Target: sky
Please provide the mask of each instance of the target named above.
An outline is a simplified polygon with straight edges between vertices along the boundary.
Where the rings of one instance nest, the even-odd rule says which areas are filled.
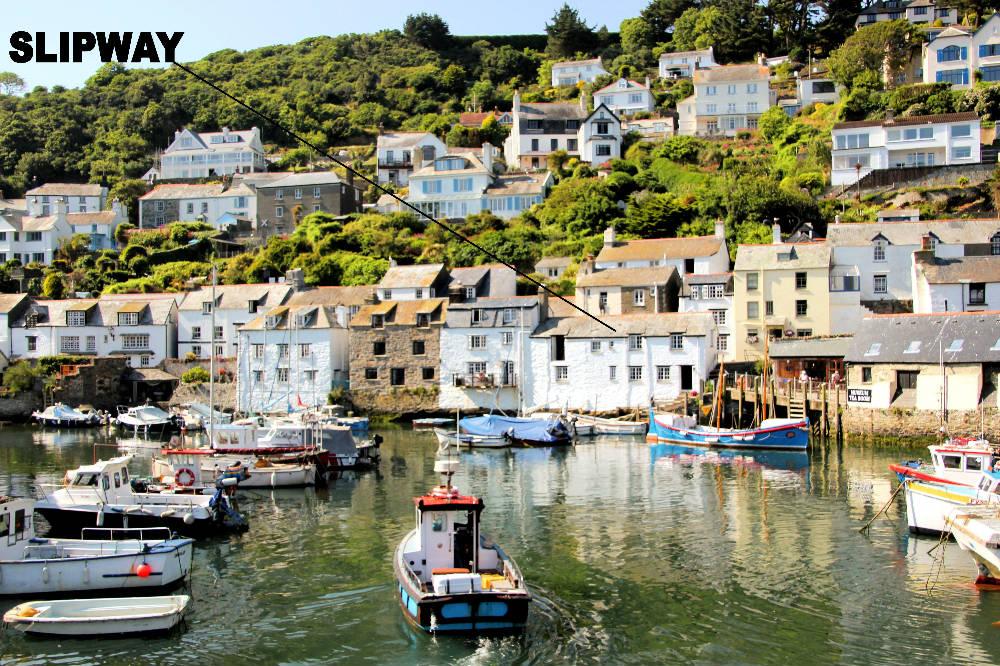
[[[80,86],[101,64],[95,51],[87,55],[83,63],[14,63],[10,57],[10,37],[15,31],[45,32],[47,44],[57,44],[60,31],[118,32],[159,31],[185,33],[177,49],[177,59],[182,62],[196,60],[208,54],[226,48],[245,50],[273,44],[293,43],[312,36],[373,32],[384,29],[401,29],[407,15],[422,12],[440,14],[455,35],[516,34],[540,33],[564,0],[503,0],[499,2],[472,2],[468,0],[437,0],[423,3],[398,0],[378,0],[374,2],[335,0],[240,0],[232,2],[176,0],[172,2],[105,0],[37,0],[5,3],[0,18],[0,71],[12,71],[24,79],[29,90],[36,86]],[[616,32],[622,19],[638,15],[649,0],[574,0],[570,3],[589,24]]]

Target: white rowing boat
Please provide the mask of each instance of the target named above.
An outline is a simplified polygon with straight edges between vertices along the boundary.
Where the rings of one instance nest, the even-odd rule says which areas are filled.
[[[89,599],[79,599],[55,601],[30,601],[16,606],[4,614],[3,621],[9,628],[26,633],[59,636],[87,636],[168,631],[180,622],[190,600],[186,595],[171,596]]]
[[[463,446],[473,448],[503,448],[511,445],[509,441],[502,436],[495,436],[473,435],[464,433],[458,434],[456,432],[440,428],[435,428],[434,431],[439,443],[439,446],[443,447],[454,446],[459,447]]]

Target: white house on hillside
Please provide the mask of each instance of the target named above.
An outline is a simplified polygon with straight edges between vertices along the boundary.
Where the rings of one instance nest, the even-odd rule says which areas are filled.
[[[519,92],[515,91],[512,111],[514,120],[511,131],[504,144],[504,152],[509,168],[538,169],[546,167],[548,156],[557,151],[564,151],[569,155],[594,164],[599,164],[621,156],[621,123],[610,110],[602,106],[588,114],[585,97],[581,95],[578,103],[522,103]]]
[[[67,203],[67,213],[90,213],[103,211],[107,202],[108,189],[98,184],[82,184],[48,183],[27,191],[25,195],[28,215],[35,217],[44,217],[50,215],[54,209],[54,202],[61,197]]]
[[[1000,220],[990,219],[934,220],[864,224],[832,224],[828,226],[826,243],[832,248],[834,267],[856,268],[860,281],[860,301],[871,306],[880,302],[909,301],[913,299],[912,259],[914,252],[921,249],[923,237],[928,237],[932,243],[935,257],[945,259],[967,256],[987,256],[1000,257]]]
[[[595,109],[603,105],[618,116],[627,115],[633,115],[640,112],[652,112],[655,108],[655,100],[651,90],[649,77],[646,77],[644,85],[628,78],[622,78],[594,92],[594,100],[593,105]]]
[[[167,358],[176,358],[177,305],[173,294],[115,294],[92,299],[34,300],[11,325],[12,356],[19,358],[36,358],[61,354],[104,356],[126,356],[131,367],[154,367]]]
[[[711,315],[704,313],[670,313],[603,317],[614,331],[588,317],[551,318],[542,323],[531,335],[529,347],[530,369],[524,384],[525,406],[529,408],[584,410],[647,409],[651,400],[668,401],[676,399],[684,391],[701,390],[708,374],[716,366],[716,353],[712,343],[713,325]]]
[[[387,183],[402,187],[408,185],[410,175],[415,169],[419,169],[436,159],[444,156],[449,151],[444,142],[430,132],[388,132],[379,134],[376,144],[377,162],[377,181],[382,184]]]
[[[670,78],[691,77],[696,70],[712,68],[720,66],[714,59],[714,47],[710,46],[708,49],[666,53],[662,53],[659,57],[659,78]]]
[[[197,132],[187,128],[175,132],[174,140],[162,153],[156,175],[160,180],[208,178],[237,173],[265,171],[267,166],[264,149],[259,128],[253,127],[249,130],[231,130],[224,126],[220,132]]]
[[[390,266],[376,287],[376,294],[379,301],[405,301],[429,299],[445,296],[448,292],[449,284],[451,280],[450,276],[443,264],[421,264],[402,266],[397,265],[395,261],[390,258]]]
[[[878,0],[861,11],[856,20],[856,28],[882,21],[905,19],[915,25],[929,25],[935,22],[939,22],[944,25],[953,25],[959,22],[958,9],[937,3],[933,0]]]
[[[833,126],[832,135],[833,144],[831,182],[834,186],[854,183],[872,171],[891,168],[980,163],[981,159],[980,148],[980,120],[974,111],[957,113],[897,118],[889,117],[884,120],[856,121],[838,123]]]
[[[596,78],[609,74],[604,68],[600,57],[595,59],[558,62],[552,65],[551,78],[552,87],[572,86],[582,82],[592,83]]]
[[[441,330],[440,346],[440,389],[439,406],[443,409],[499,409],[515,412],[524,405],[518,403],[521,395],[519,380],[524,377],[530,335],[541,322],[544,299],[536,296],[499,298],[481,298],[470,302],[449,304],[445,325]]]
[[[622,241],[617,239],[614,227],[607,228],[604,233],[604,245],[595,260],[595,269],[600,270],[612,268],[638,268],[652,266],[673,266],[680,276],[723,273],[729,271],[729,256],[723,223],[717,222],[714,235],[709,236],[635,240]]]
[[[23,211],[5,209],[0,211],[0,263],[17,258],[24,265],[35,263],[49,265],[60,247],[60,242],[71,237],[73,233],[66,211],[66,204],[61,198],[52,202],[52,213],[46,216],[36,217],[25,215]]]
[[[769,87],[770,70],[766,65],[752,64],[743,64],[696,70],[693,76],[694,94],[678,103],[678,135],[733,135],[740,130],[757,128],[758,119],[772,104],[772,94]]]
[[[552,175],[548,172],[541,174],[502,174],[500,166],[496,162],[496,149],[487,142],[481,151],[454,149],[411,174],[407,201],[435,218],[459,218],[486,211],[505,219],[513,217],[543,200],[552,184]]]
[[[945,258],[935,256],[930,237],[926,237],[921,250],[913,253],[913,313],[961,312],[995,312],[1000,310],[1000,256],[968,256]]]
[[[734,322],[733,299],[734,280],[731,272],[689,276],[685,277],[679,301],[679,312],[705,312],[712,316],[715,329],[715,345],[719,358],[728,362],[734,359],[734,348],[732,335],[735,330]]]
[[[954,90],[968,87],[976,82],[976,71],[980,76],[980,80],[985,83],[1000,82],[1000,15],[994,14],[976,30],[969,27],[954,25],[940,32],[934,39],[923,45],[921,54],[923,78],[924,83],[946,82],[951,83]]]
[[[289,284],[247,284],[243,285],[219,285],[215,287],[215,302],[211,299],[212,288],[206,287],[186,293],[179,306],[178,333],[178,353],[181,359],[192,353],[197,358],[206,359],[213,355],[220,357],[235,357],[238,350],[238,329],[266,310],[284,304],[293,291]],[[214,310],[215,330],[211,325]]]

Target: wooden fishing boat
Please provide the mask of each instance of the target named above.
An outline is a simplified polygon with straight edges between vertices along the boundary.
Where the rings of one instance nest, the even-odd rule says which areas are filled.
[[[680,417],[676,415],[659,415],[650,410],[649,432],[647,434],[647,442],[665,442],[703,446],[758,449],[793,450],[804,450],[808,448],[809,438],[809,418],[797,419],[764,419],[757,428],[735,429],[696,425],[690,417]]]
[[[502,549],[480,533],[480,519],[484,506],[482,499],[461,494],[450,482],[457,467],[457,460],[437,460],[434,471],[442,474],[445,482],[425,495],[416,498],[416,528],[403,538],[395,552],[394,570],[397,581],[397,596],[404,617],[417,628],[434,633],[500,633],[521,631],[525,627],[531,596],[515,563]]]
[[[3,621],[11,629],[25,633],[56,636],[99,636],[159,632],[168,631],[180,623],[190,600],[185,594],[173,596],[112,598],[82,600],[78,599],[56,601],[30,601],[14,607],[4,614]]]
[[[595,435],[641,436],[647,433],[647,424],[643,422],[599,417],[582,414],[571,414],[570,418],[574,418],[578,431],[581,426],[591,426]]]
[[[317,465],[313,462],[277,462],[264,458],[243,458],[235,456],[216,455],[211,449],[172,449],[164,451],[164,457],[155,457],[151,463],[151,476],[182,487],[199,489],[214,487],[217,480],[222,474],[231,474],[237,477],[239,488],[268,488],[313,486],[317,482]]]
[[[191,539],[172,538],[169,530],[164,528],[132,529],[89,528],[83,530],[81,539],[42,538],[35,535],[33,516],[34,500],[0,497],[0,595],[22,597],[35,594],[102,593],[125,590],[168,589],[183,581],[191,569],[193,543]]]

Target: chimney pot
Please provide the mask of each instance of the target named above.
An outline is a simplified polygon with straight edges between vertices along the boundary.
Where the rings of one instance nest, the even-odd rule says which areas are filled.
[[[604,247],[614,247],[616,243],[616,233],[614,225],[607,227],[604,233]]]
[[[781,226],[777,223],[774,223],[772,227],[772,243],[777,245],[778,244],[782,244]]]
[[[717,238],[724,239],[725,237],[725,225],[723,220],[719,219],[720,220],[716,220],[714,228],[715,230],[715,235]]]

